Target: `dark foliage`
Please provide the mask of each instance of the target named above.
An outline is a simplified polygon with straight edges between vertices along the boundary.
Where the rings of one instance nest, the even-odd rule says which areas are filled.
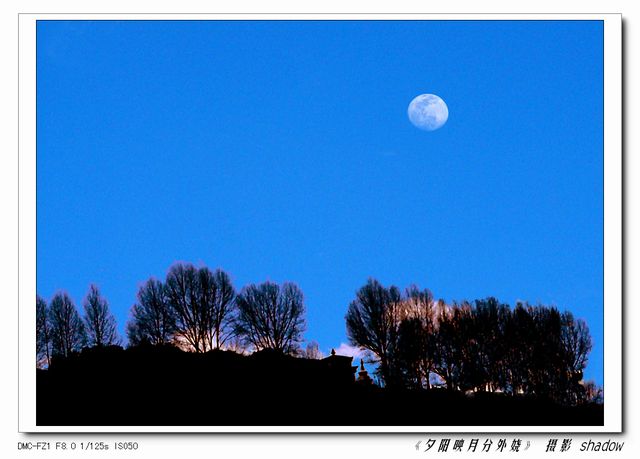
[[[381,379],[386,387],[431,388],[433,374],[446,389],[464,392],[500,392],[509,395],[528,394],[550,399],[565,405],[574,405],[586,402],[588,397],[584,386],[581,381],[592,344],[585,321],[575,319],[570,312],[560,313],[555,307],[518,305],[513,309],[493,298],[445,306],[443,302],[435,303],[429,293],[411,286],[402,296],[396,287],[385,287],[371,278],[356,294],[356,298],[349,306],[346,316],[347,331],[351,343],[371,351],[377,359]]]

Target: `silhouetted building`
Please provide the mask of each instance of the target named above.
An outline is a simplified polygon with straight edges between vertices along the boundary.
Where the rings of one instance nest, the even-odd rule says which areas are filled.
[[[332,348],[331,355],[323,359],[322,360],[329,372],[338,380],[346,382],[355,382],[355,374],[358,367],[352,365],[353,357],[337,355],[334,348],[333,350]]]

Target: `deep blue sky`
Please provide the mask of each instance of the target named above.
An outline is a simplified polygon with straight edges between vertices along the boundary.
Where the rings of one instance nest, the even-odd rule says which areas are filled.
[[[356,290],[371,276],[403,287],[415,282],[448,301],[494,296],[512,304],[517,300],[556,305],[586,319],[595,343],[586,375],[602,384],[603,190],[603,30],[601,22],[540,21],[486,22],[86,22],[38,21],[37,34],[37,290],[46,299],[65,288],[80,307],[91,281],[97,283],[112,306],[122,331],[139,284],[151,276],[163,278],[168,267],[178,259],[228,270],[236,287],[266,280],[298,282],[306,296],[308,328],[305,337],[318,341],[325,352],[345,341],[344,313]],[[438,94],[449,106],[449,121],[434,133],[417,130],[405,114],[410,100],[422,93]]]

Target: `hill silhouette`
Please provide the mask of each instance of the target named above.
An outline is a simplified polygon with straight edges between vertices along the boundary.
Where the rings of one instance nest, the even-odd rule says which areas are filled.
[[[589,403],[577,406],[563,406],[539,397],[476,392],[470,395],[443,389],[388,389],[355,379],[356,368],[350,357],[332,356],[320,360],[299,358],[268,349],[245,356],[231,351],[216,350],[201,354],[182,351],[172,346],[141,345],[124,349],[118,346],[88,348],[65,357],[54,358],[47,370],[37,369],[37,425],[42,426],[70,425],[175,426],[300,426],[443,425],[603,425],[603,405]]]

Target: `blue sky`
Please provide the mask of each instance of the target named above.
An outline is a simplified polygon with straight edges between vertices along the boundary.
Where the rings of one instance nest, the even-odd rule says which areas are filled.
[[[139,284],[151,276],[162,278],[174,261],[187,261],[229,271],[237,289],[250,282],[294,280],[306,293],[307,340],[317,340],[325,352],[346,342],[344,315],[354,293],[370,276],[403,287],[415,282],[447,301],[495,296],[514,305],[516,300],[553,304],[587,320],[595,344],[585,377],[603,383],[603,213],[603,48],[602,23],[594,21],[232,22],[111,22],[38,21],[37,34],[37,291],[48,299],[59,289],[68,290],[80,308],[90,283],[95,282],[108,299],[122,331]],[[449,122],[431,133],[417,129],[407,119],[407,105],[421,93],[437,94],[448,104]]]

